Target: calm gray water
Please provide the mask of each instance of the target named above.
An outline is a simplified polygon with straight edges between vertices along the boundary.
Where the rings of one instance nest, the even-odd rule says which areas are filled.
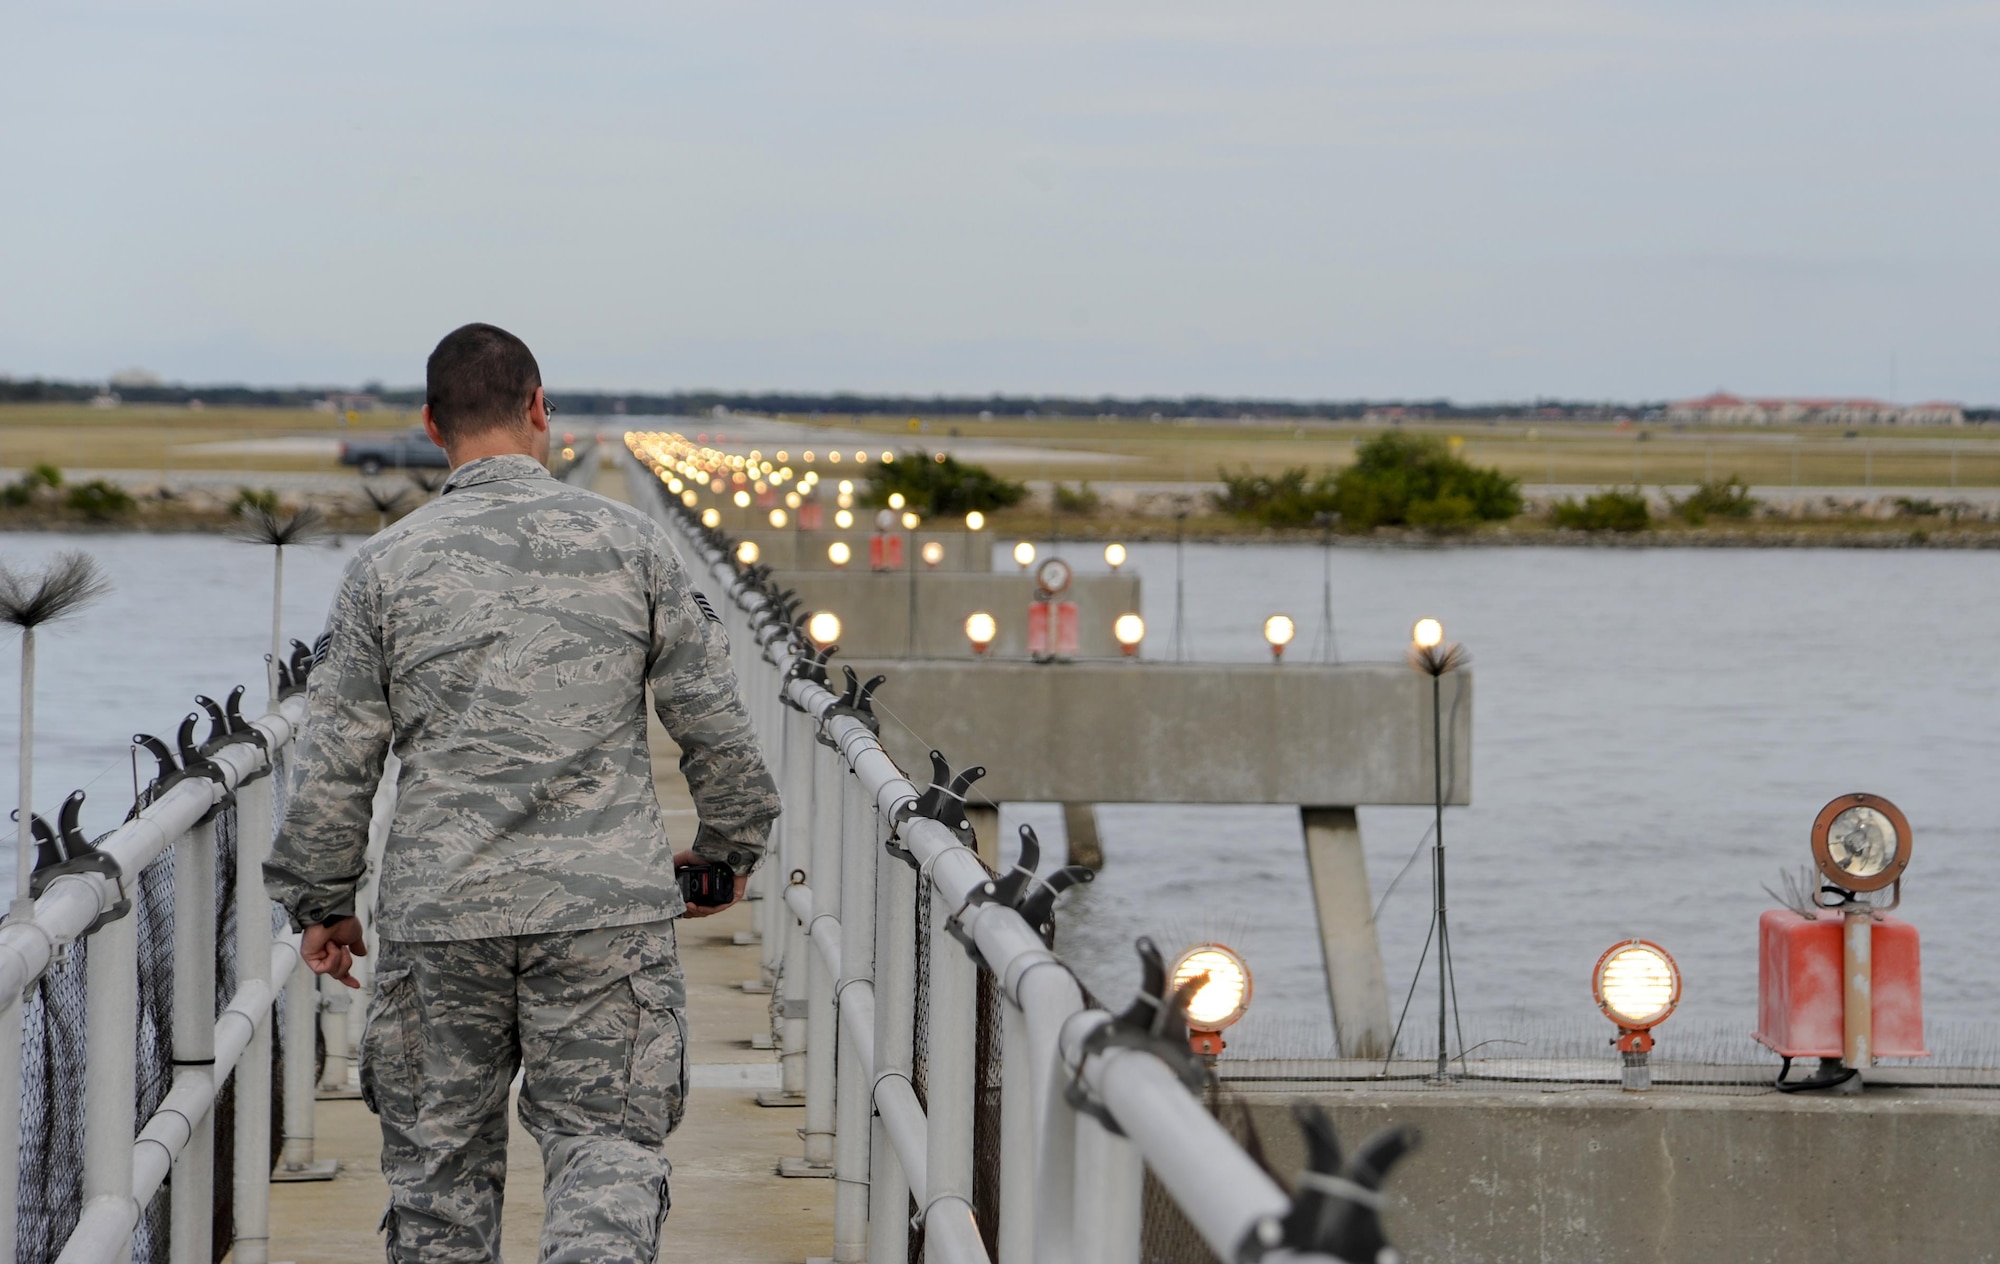
[[[1889,796],[1909,814],[1918,839],[1902,910],[1924,933],[1926,1007],[1932,1022],[2000,1022],[2000,976],[1974,936],[1984,912],[2000,901],[1999,718],[1992,627],[2000,612],[2000,555],[1985,552],[1488,549],[1419,551],[1342,548],[1332,555],[1337,642],[1346,658],[1398,659],[1415,617],[1434,614],[1474,655],[1474,806],[1448,812],[1454,949],[1468,1038],[1478,1040],[1508,1024],[1590,1022],[1589,970],[1604,946],[1633,934],[1657,939],[1677,955],[1686,981],[1681,1023],[1749,1028],[1755,1000],[1756,919],[1781,868],[1805,862],[1811,818],[1835,794],[1860,788]],[[166,734],[198,693],[259,681],[271,581],[268,549],[198,536],[0,537],[0,559],[34,566],[62,547],[85,547],[103,563],[117,591],[91,614],[42,635],[38,799],[47,813],[77,784],[90,788],[86,828],[109,829],[130,803],[127,739],[135,727]],[[1244,952],[1258,980],[1253,1012],[1231,1039],[1235,1052],[1284,1056],[1324,1055],[1332,1046],[1296,813],[1283,809],[1123,807],[1103,812],[1106,871],[1061,914],[1062,948],[1107,1003],[1120,1004],[1132,987],[1131,938],[1149,933],[1168,949],[1218,937]],[[1269,612],[1292,613],[1306,654],[1320,607],[1321,553],[1311,546],[1189,546],[1185,555],[1188,648],[1196,659],[1252,661],[1267,654],[1258,629]],[[1428,923],[1428,861],[1420,857],[1383,904],[1380,927],[1392,993],[1406,988]],[[318,547],[287,551],[288,634],[315,636],[347,551]],[[1363,809],[1362,822],[1375,894],[1382,897],[1429,826],[1425,809]],[[1150,653],[1166,653],[1173,625],[1173,549],[1135,545],[1132,562],[1145,577]],[[0,765],[10,772],[17,742],[12,654],[0,674]],[[1055,838],[1059,814],[1027,805],[1007,815]],[[1104,568],[1096,546],[1061,546],[1081,572]]]

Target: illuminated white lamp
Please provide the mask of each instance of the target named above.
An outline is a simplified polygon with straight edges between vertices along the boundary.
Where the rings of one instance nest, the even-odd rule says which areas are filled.
[[[1168,989],[1176,995],[1184,984],[1200,976],[1206,976],[1185,1006],[1191,1048],[1199,1055],[1213,1058],[1226,1047],[1220,1033],[1241,1019],[1252,998],[1252,976],[1244,960],[1230,948],[1217,943],[1205,943],[1184,951],[1173,963],[1169,971]]]
[[[678,496],[684,491],[684,485],[681,479],[677,477],[668,477],[666,481],[668,489],[671,493]]]
[[[851,508],[854,502],[854,495],[850,492],[839,492],[836,497],[836,503],[839,508],[843,509],[847,509]]]
[[[1593,993],[1600,1010],[1620,1028],[1615,1043],[1623,1058],[1622,1083],[1626,1090],[1639,1091],[1652,1087],[1648,1056],[1654,1044],[1652,1029],[1672,1014],[1681,996],[1681,977],[1674,959],[1659,945],[1639,938],[1615,944],[1601,955],[1593,974]]]
[[[880,456],[880,460],[883,465],[892,464],[895,458],[893,453],[885,450]]]
[[[1111,570],[1116,573],[1125,562],[1128,556],[1126,547],[1121,543],[1114,542],[1106,545],[1104,552],[1104,557]]]
[[[853,514],[848,508],[840,508],[833,517],[836,527],[842,530],[852,529],[855,520]]]
[[[842,495],[851,495],[855,489],[854,483],[850,480],[843,479],[838,483],[837,488],[838,493]]]
[[[985,516],[979,511],[975,510],[967,513],[965,517],[965,525],[968,530],[976,532],[984,528],[985,524]]]
[[[745,490],[738,490],[733,497],[733,503],[740,508],[748,508],[752,500],[751,492]]]
[[[721,522],[720,512],[714,506],[703,511],[701,518],[703,526],[712,529],[719,527]]]
[[[774,528],[784,528],[789,523],[789,516],[784,508],[773,508],[769,513],[768,518],[770,525]]]
[[[841,633],[841,622],[837,615],[830,611],[820,611],[815,613],[808,619],[806,629],[809,638],[818,646],[823,648],[836,642]]]
[[[1263,635],[1271,649],[1274,661],[1280,660],[1285,648],[1296,636],[1296,625],[1289,616],[1282,614],[1273,614],[1263,624]]]
[[[907,531],[915,531],[920,524],[920,516],[913,511],[907,511],[902,514],[900,521],[903,528]]]
[[[906,499],[901,492],[893,492],[887,499],[887,504],[890,509],[900,511],[905,507]]]
[[[1128,657],[1135,657],[1145,634],[1145,624],[1143,618],[1135,613],[1126,613],[1118,617],[1114,622],[1113,629],[1114,637],[1120,645],[1122,653]]]
[[[736,560],[744,566],[750,566],[757,563],[761,554],[760,548],[756,541],[746,539],[739,543],[736,550]]]
[[[850,562],[852,555],[851,547],[845,542],[837,540],[829,544],[827,554],[829,561],[837,568],[843,568]]]
[[[940,541],[932,540],[924,544],[921,551],[922,558],[926,565],[934,568],[940,564],[944,557],[944,547]]]
[[[991,613],[979,611],[969,615],[964,624],[965,633],[976,655],[983,656],[997,636],[997,621]]]
[[[698,494],[693,488],[688,488],[681,493],[681,499],[684,506],[691,509],[698,503]]]
[[[1437,619],[1427,617],[1417,621],[1413,628],[1413,642],[1420,648],[1427,649],[1434,648],[1442,643],[1444,632],[1441,624]]]
[[[803,503],[803,498],[798,492],[794,491],[786,493],[785,500],[785,504],[790,508],[795,510],[801,507]]]
[[[1036,556],[1035,546],[1031,542],[1023,541],[1016,544],[1012,552],[1013,558],[1024,572],[1032,566]]]

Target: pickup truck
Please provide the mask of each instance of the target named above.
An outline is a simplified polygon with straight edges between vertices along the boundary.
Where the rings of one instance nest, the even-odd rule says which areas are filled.
[[[446,452],[434,444],[421,427],[376,437],[358,438],[342,442],[338,459],[342,465],[357,466],[363,475],[373,477],[388,468],[448,468]]]

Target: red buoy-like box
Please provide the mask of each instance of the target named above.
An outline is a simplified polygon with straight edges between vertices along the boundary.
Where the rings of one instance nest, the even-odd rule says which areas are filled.
[[[1822,910],[1813,921],[1789,909],[1771,909],[1760,916],[1759,1021],[1755,1039],[1784,1057],[1840,1058],[1843,1053],[1843,918],[1839,909]],[[1876,1057],[1924,1057],[1919,933],[1913,925],[1885,914],[1876,916],[1872,928],[1872,1047]]]

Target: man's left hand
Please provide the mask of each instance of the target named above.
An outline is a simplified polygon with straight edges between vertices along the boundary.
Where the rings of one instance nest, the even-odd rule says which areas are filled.
[[[742,900],[746,892],[749,875],[741,874],[734,876],[732,899],[728,904],[705,906],[689,905],[683,916],[690,918],[703,918],[723,912]],[[676,868],[706,863],[690,849],[676,854],[673,858]]]
[[[304,929],[300,952],[305,964],[316,974],[328,975],[350,988],[359,988],[360,983],[351,976],[353,957],[367,955],[362,924],[358,918],[346,917],[333,922],[331,926],[319,925],[308,926]]]

